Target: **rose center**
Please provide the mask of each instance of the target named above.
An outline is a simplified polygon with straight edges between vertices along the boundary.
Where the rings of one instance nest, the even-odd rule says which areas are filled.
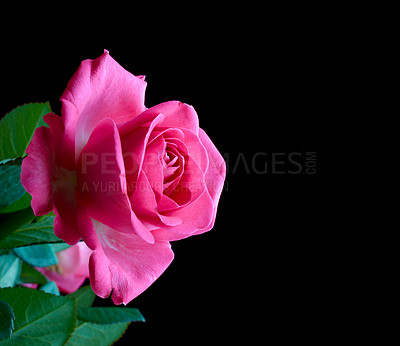
[[[175,146],[167,144],[165,151],[161,157],[160,157],[162,165],[163,171],[163,188],[164,192],[169,187],[173,187],[170,185],[177,185],[173,183],[179,180],[181,169],[180,169],[183,165],[182,158]]]
[[[172,153],[165,152],[162,161],[163,169],[164,183],[168,181],[174,174],[179,167],[178,158],[178,156],[177,156]]]

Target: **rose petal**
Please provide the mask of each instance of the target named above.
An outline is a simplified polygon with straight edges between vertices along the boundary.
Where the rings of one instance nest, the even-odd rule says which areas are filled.
[[[50,281],[54,281],[61,292],[64,293],[69,294],[76,291],[84,282],[86,278],[82,276],[77,276],[73,274],[65,275],[60,274],[55,271],[46,270],[45,268],[35,268],[40,272]]]
[[[180,206],[184,206],[195,201],[202,194],[205,189],[204,179],[204,175],[201,169],[197,164],[191,157],[187,157],[186,160],[183,173],[179,182],[174,189],[168,196],[173,200],[179,204]]]
[[[181,224],[173,227],[165,226],[162,229],[151,231],[156,241],[165,240],[169,241],[183,239],[191,235],[195,234],[196,231],[201,230],[208,226],[212,221],[214,214],[214,209],[213,202],[207,191],[204,191],[200,197],[192,203],[185,207],[166,214],[177,217],[179,217],[183,220]]]
[[[92,286],[96,294],[104,297],[110,291],[109,286],[110,281],[113,291],[112,298],[115,304],[127,304],[151,285],[164,271],[172,261],[174,256],[169,243],[163,241],[150,244],[144,241],[140,237],[130,234],[121,233],[94,220],[94,225],[102,247],[93,254],[91,258],[91,273],[94,269],[93,281]],[[110,274],[106,274],[106,267]]]
[[[149,139],[149,144],[150,144],[155,140],[161,136],[165,139],[176,138],[182,140],[183,142],[185,137],[183,132],[181,129],[173,128],[165,128],[161,130],[153,130],[153,131]]]
[[[35,215],[46,215],[53,209],[56,215],[54,226],[54,231],[57,237],[61,238],[71,245],[77,243],[81,238],[77,230],[76,224],[75,207],[74,187],[76,183],[76,173],[72,170],[66,169],[65,165],[72,161],[68,159],[68,153],[64,153],[62,143],[64,132],[64,128],[61,117],[49,113],[43,117],[49,128],[41,127],[36,130],[32,140],[27,149],[29,155],[22,161],[21,182],[24,187],[33,197],[31,204]]]
[[[87,210],[83,199],[80,195],[78,190],[76,188],[75,193],[75,197],[77,205],[76,209],[76,213],[77,225],[79,233],[84,241],[90,249],[94,250],[101,246],[100,244],[90,216]]]
[[[153,189],[144,171],[142,171],[139,176],[135,190],[131,197],[133,211],[137,214],[141,221],[147,226],[149,225],[148,229],[153,229],[155,225],[157,227],[162,227],[165,225],[170,226],[174,226],[182,223],[182,221],[179,217],[169,216],[165,216],[157,212],[157,204]]]
[[[75,196],[76,172],[67,170],[57,167],[53,177],[52,188],[53,209],[56,216],[54,224],[54,232],[56,236],[64,240],[70,245],[76,244],[81,238],[81,237],[78,231],[76,220],[76,203]]]
[[[204,173],[207,171],[209,162],[207,152],[205,148],[201,142],[198,136],[191,131],[186,129],[182,129],[184,136],[184,143],[187,149],[189,157],[194,160]]]
[[[105,50],[103,55],[98,58],[93,60],[89,59],[82,62],[70,81],[61,98],[62,106],[62,115],[66,131],[66,141],[70,143],[69,148],[75,148],[75,158],[77,159],[82,149],[88,140],[91,133],[97,124],[103,119],[107,117],[112,118],[117,124],[125,122],[136,116],[145,110],[144,102],[144,98],[146,83],[142,77],[137,77],[127,71],[122,67],[109,55],[108,51]]]
[[[62,293],[71,293],[77,290],[89,276],[89,258],[92,252],[83,242],[81,242],[65,250],[58,252],[57,255],[59,261],[57,265],[60,272],[47,268],[35,268],[39,271],[51,281],[54,281]]]
[[[81,276],[87,278],[89,278],[89,259],[91,255],[94,252],[83,242],[80,242],[74,246],[77,246],[79,250],[80,265],[75,269],[75,275],[77,276]],[[62,251],[58,254],[62,255]]]
[[[223,158],[213,143],[204,130],[200,129],[199,133],[199,137],[201,140],[208,153],[209,159],[209,166],[207,171],[205,175],[205,181],[207,188],[208,192],[212,198],[214,206],[214,210],[213,217],[211,223],[207,226],[195,232],[194,234],[199,234],[203,233],[212,229],[214,225],[219,201],[223,188],[226,175],[226,164]]]
[[[102,298],[107,298],[110,294],[112,290],[111,273],[109,267],[109,260],[105,255],[102,247],[100,246],[93,252],[90,258],[89,263],[90,283],[93,290],[96,295]]]
[[[151,134],[154,128],[163,120],[164,116],[162,115],[157,115],[151,122],[148,127],[141,127],[131,131],[124,135],[124,131],[122,131],[121,138],[122,148],[124,155],[124,159],[128,169],[127,177],[126,177],[129,195],[133,191],[133,187],[142,168],[147,145]]]
[[[109,226],[122,232],[135,233],[148,242],[154,242],[152,235],[143,225],[132,211],[130,202],[127,193],[124,164],[123,160],[119,135],[117,127],[112,119],[106,118],[98,124],[90,137],[89,141],[83,149],[78,161],[78,191],[87,209],[88,214],[93,218]]]
[[[119,129],[122,137],[126,134],[139,127],[149,123],[159,115],[162,114],[165,116],[163,120],[159,125],[160,129],[174,128],[191,130],[193,133],[198,134],[199,128],[199,122],[197,114],[192,106],[176,101],[170,101],[159,104],[148,109],[132,120],[130,122],[120,125]]]
[[[76,205],[68,202],[69,196],[66,196],[66,200],[63,202],[61,193],[55,196],[55,205],[53,209],[55,215],[54,224],[54,233],[58,238],[63,239],[66,243],[70,245],[74,245],[81,239],[81,235],[78,231],[76,220]]]
[[[199,127],[199,123],[198,116],[196,112],[193,107],[187,104],[176,101],[170,101],[154,106],[147,110],[166,115],[165,116],[164,121],[160,125],[161,127],[172,128],[187,129],[192,131],[193,133],[198,134]]]
[[[222,156],[206,133],[201,128],[199,132],[199,137],[202,143],[206,149],[208,154],[209,160],[209,166],[207,171],[205,175],[205,182],[208,190],[213,200],[215,206],[217,206],[223,187],[226,175],[226,164]]]
[[[142,171],[139,175],[135,188],[135,189],[130,198],[133,212],[138,215],[140,219],[145,218],[150,218],[155,216],[156,201],[153,190],[147,178],[145,173]]]
[[[177,209],[180,208],[179,204],[177,203],[169,197],[165,195],[162,195],[158,203],[157,208],[158,212],[163,213],[168,211],[172,211]]]
[[[169,149],[171,153],[175,155],[177,158],[176,166],[178,167],[171,176],[170,175],[166,181],[164,181],[163,188],[163,193],[168,196],[172,194],[179,183],[181,179],[184,172],[185,164],[185,156],[175,147],[170,147]]]
[[[156,140],[147,145],[146,150],[143,161],[142,169],[145,173],[155,194],[157,201],[163,193],[163,169],[162,164],[160,158],[165,151],[166,144],[164,139],[162,137],[158,137]]]
[[[25,157],[22,163],[21,174],[21,182],[27,192],[32,195],[32,200],[31,204],[35,215],[46,215],[53,209],[53,202],[51,196],[51,182],[56,163],[54,158],[63,135],[64,128],[60,117],[50,113],[46,118],[50,125],[49,128],[43,126],[35,130],[33,137],[26,151],[29,155]]]

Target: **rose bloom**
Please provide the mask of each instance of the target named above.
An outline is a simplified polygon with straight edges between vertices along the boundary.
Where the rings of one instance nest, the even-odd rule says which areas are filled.
[[[67,249],[57,253],[58,263],[54,266],[42,268],[37,267],[35,268],[39,271],[51,281],[55,281],[61,293],[71,293],[76,291],[84,282],[89,276],[89,258],[92,252],[92,250],[88,248],[84,242],[79,242],[79,243]]]
[[[219,199],[224,183],[226,168],[224,160],[205,132],[199,128],[199,119],[193,107],[177,101],[166,102],[150,108],[145,108],[144,99],[146,84],[144,76],[135,76],[125,70],[106,52],[97,59],[83,61],[69,83],[61,98],[62,106],[61,117],[49,113],[43,118],[50,127],[41,127],[37,129],[27,150],[28,156],[23,160],[21,178],[22,184],[32,196],[32,209],[36,215],[44,215],[53,210],[55,214],[54,231],[57,236],[72,246],[82,239],[93,252],[89,261],[91,287],[97,295],[104,298],[111,294],[115,304],[126,304],[146,289],[161,275],[174,258],[170,242],[209,231],[214,225]]]

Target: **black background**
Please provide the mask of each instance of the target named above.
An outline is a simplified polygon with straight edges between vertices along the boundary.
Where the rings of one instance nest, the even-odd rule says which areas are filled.
[[[244,336],[250,345],[261,336],[268,341],[309,340],[326,340],[333,300],[332,261],[330,256],[332,236],[326,228],[324,197],[325,160],[322,141],[333,117],[331,76],[335,73],[335,60],[332,34],[324,24],[325,16],[316,17],[308,13],[308,9],[277,12],[266,11],[263,15],[238,9],[235,13],[215,9],[206,16],[170,16],[156,20],[150,16],[143,21],[100,21],[87,28],[79,27],[84,18],[78,16],[68,23],[61,20],[43,21],[4,37],[1,48],[2,114],[23,103],[50,101],[53,112],[60,114],[61,105],[58,100],[81,60],[99,57],[105,48],[127,70],[136,75],[146,75],[147,86],[145,104],[150,107],[164,101],[177,100],[193,105],[199,115],[200,125],[208,134],[227,161],[228,169],[225,188],[221,198],[214,229],[205,234],[172,243],[176,258],[163,275],[145,292],[127,306],[138,307],[146,319],[146,323],[133,323],[122,340],[134,343],[145,339],[149,344],[163,336],[177,343],[191,344],[196,341],[229,341]],[[316,171],[308,171],[310,152],[315,153]],[[96,299],[96,305],[112,305],[111,300]],[[299,153],[292,157],[299,165],[293,164],[289,159],[290,153]],[[273,159],[284,163],[273,164]]]

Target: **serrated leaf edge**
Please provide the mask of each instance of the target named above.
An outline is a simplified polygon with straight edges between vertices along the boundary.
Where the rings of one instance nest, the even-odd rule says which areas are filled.
[[[12,249],[17,248],[34,245],[47,244],[53,244],[66,243],[61,239],[57,240],[59,241],[39,241],[20,245],[14,246],[0,245],[0,249]],[[0,244],[6,239],[11,236],[15,234],[18,234],[18,232],[22,232],[30,229],[28,228],[23,228],[29,225],[30,226],[36,223],[32,222],[28,224],[28,223],[13,231],[9,234],[3,239],[0,240]],[[54,218],[53,221],[53,225],[51,226],[44,226],[41,228],[54,228]],[[54,217],[52,216],[47,216],[50,217]]]
[[[2,300],[1,301],[8,305],[11,311],[11,318],[12,316],[11,323],[11,329],[8,333],[8,339],[10,339],[12,334],[13,334],[14,329],[14,325],[15,317],[13,309],[11,305],[6,302]],[[3,341],[2,339],[0,342]]]
[[[56,241],[50,242],[46,241],[31,243],[23,245],[16,246],[10,247],[0,247],[0,249],[11,249],[23,247],[34,245],[49,244],[55,244],[64,243],[64,241],[60,239],[60,241]]]
[[[115,340],[114,339],[113,343],[109,345],[113,345],[114,344],[123,337],[126,331],[132,322],[119,322],[107,324],[100,324],[92,322],[89,322],[77,319],[76,321],[76,325],[78,321],[82,322],[82,324],[74,330],[74,332],[76,331],[87,324],[91,325],[102,326],[117,324],[127,324],[120,336]],[[68,339],[64,346],[67,345],[72,336],[73,332],[70,337]]]
[[[74,297],[67,295],[67,297],[69,297],[73,299],[74,301],[74,314],[75,318],[74,321],[74,326],[72,331],[68,337],[63,345],[66,345],[69,341],[71,338],[73,334],[77,329],[77,320],[78,322],[77,315],[77,299]]]
[[[92,323],[98,325],[110,325],[120,323],[127,323],[142,322],[142,323],[146,322],[144,317],[141,312],[140,312],[138,308],[133,308],[137,310],[137,311],[140,315],[142,319],[143,320],[127,321],[123,321],[107,323],[98,323],[90,321],[88,321],[80,319],[79,320],[83,322]],[[90,307],[93,308],[97,308],[95,307]],[[101,308],[105,308],[103,307],[98,307]],[[78,316],[77,314],[77,318],[78,320]]]
[[[43,292],[44,291],[34,290],[40,294],[38,295],[48,295],[54,298],[55,297],[65,297],[72,298],[74,302],[74,317],[75,315],[74,322],[74,326],[72,330],[67,339],[67,342],[71,337],[76,328],[77,322],[77,303],[75,298],[66,296],[56,296],[49,293]],[[11,289],[17,291],[31,290],[30,288],[22,287],[14,287],[12,288],[3,288],[0,290],[7,290]],[[25,328],[29,325],[41,319],[43,317],[39,317],[41,318],[36,319],[18,330],[17,332]],[[51,312],[52,313],[60,308],[64,307],[65,305],[64,303],[63,305],[59,307]]]
[[[6,117],[17,108],[29,105],[36,105],[34,104],[40,105],[38,104],[43,105],[43,109],[46,105],[49,107],[50,111],[51,112],[43,114],[43,116],[52,112],[52,111],[49,101],[44,102],[28,102],[21,105],[16,106],[3,116],[0,120],[0,127]],[[27,144],[28,147],[33,137],[35,131],[33,131],[32,135],[28,141],[28,146]],[[37,126],[41,118],[40,116],[38,120],[36,123],[35,128],[37,128]],[[13,142],[11,141],[13,148],[14,152],[16,153]],[[23,157],[26,156],[26,148],[25,148]],[[11,158],[6,158],[1,161],[3,161]],[[43,111],[42,109],[42,111],[41,114]],[[25,136],[26,138],[26,133]],[[0,149],[1,151],[1,146]]]

